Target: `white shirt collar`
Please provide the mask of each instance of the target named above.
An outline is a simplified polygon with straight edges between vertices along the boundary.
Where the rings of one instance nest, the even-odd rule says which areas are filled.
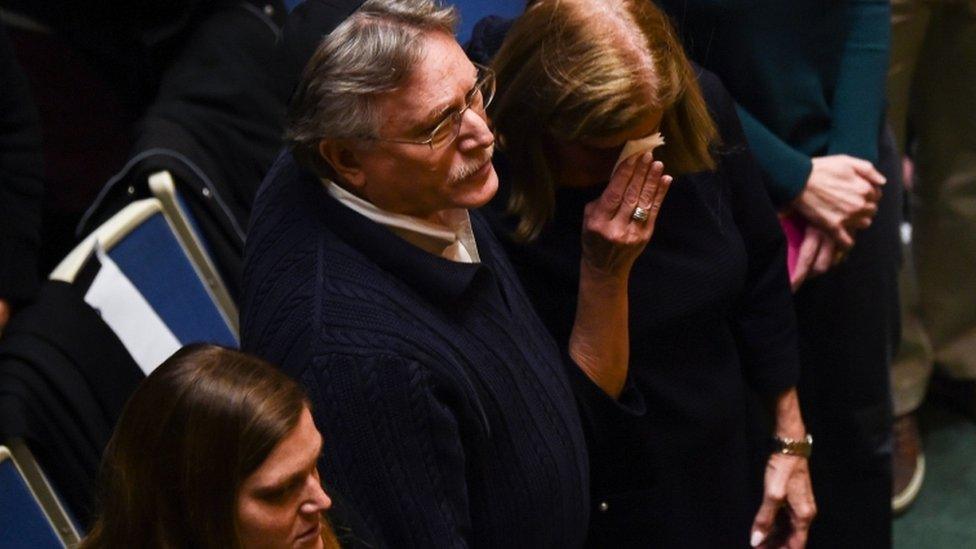
[[[460,208],[443,211],[441,216],[445,223],[444,225],[412,216],[387,211],[355,195],[330,180],[322,180],[329,193],[340,203],[373,221],[389,228],[400,237],[432,253],[453,261],[467,263],[481,263],[468,211]]]

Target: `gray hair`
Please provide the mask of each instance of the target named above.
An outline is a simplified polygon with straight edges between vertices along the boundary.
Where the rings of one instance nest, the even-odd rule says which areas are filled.
[[[303,72],[302,78],[289,107],[285,138],[292,147],[297,160],[321,176],[334,177],[332,168],[319,153],[318,144],[323,139],[359,138],[364,139],[375,137],[379,122],[373,104],[376,95],[394,90],[402,86],[420,60],[422,52],[422,38],[426,32],[443,32],[452,36],[458,19],[455,7],[441,7],[436,0],[367,0],[359,9],[322,40]]]

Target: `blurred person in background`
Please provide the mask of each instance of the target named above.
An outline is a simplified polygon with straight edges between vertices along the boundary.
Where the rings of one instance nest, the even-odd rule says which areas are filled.
[[[253,193],[280,143],[285,100],[264,92],[266,77],[260,64],[271,52],[285,14],[282,0],[148,0],[137,2],[121,0],[0,0],[0,19],[29,82],[29,90],[39,116],[42,143],[44,188],[39,263],[41,272],[49,272],[79,240],[75,228],[106,182],[120,171],[131,158],[150,148],[167,148],[195,159],[208,178],[230,181],[212,201],[226,200],[245,225]],[[126,181],[122,188],[142,189],[146,174],[140,171],[142,182]],[[260,23],[253,26],[238,14],[244,10]],[[241,249],[236,254],[238,278]],[[179,147],[190,141],[189,150]],[[180,133],[185,126],[190,137]],[[249,102],[257,94],[259,101]]]
[[[16,306],[30,298],[36,292],[39,282],[37,258],[40,243],[41,199],[43,191],[41,145],[38,116],[32,101],[28,82],[19,65],[4,30],[0,27],[0,128],[0,337]]]
[[[971,418],[976,418],[976,205],[971,201],[976,191],[976,101],[976,0],[892,0],[892,57],[888,83],[888,113],[901,153],[906,155],[905,183],[910,191],[908,219],[911,229],[905,235],[911,243],[901,275],[904,331],[901,348],[891,369],[894,401],[893,511],[904,511],[918,495],[924,478],[925,460],[915,412],[924,399],[934,368],[939,373],[932,383],[933,393]]]

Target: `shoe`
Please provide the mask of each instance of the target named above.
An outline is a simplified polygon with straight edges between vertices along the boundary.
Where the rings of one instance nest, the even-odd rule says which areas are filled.
[[[917,421],[913,412],[896,418],[893,424],[893,449],[892,466],[893,470],[892,485],[892,511],[896,514],[904,512],[914,501],[918,495],[922,485],[925,473],[925,458],[922,447]]]
[[[930,380],[929,392],[930,396],[927,400],[943,403],[955,411],[964,415],[970,420],[976,422],[976,380],[953,379],[941,374],[936,373]]]

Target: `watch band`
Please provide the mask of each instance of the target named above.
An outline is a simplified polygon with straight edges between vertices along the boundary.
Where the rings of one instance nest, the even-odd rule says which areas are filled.
[[[802,439],[794,439],[772,436],[772,452],[781,454],[798,456],[806,458],[810,457],[812,451],[813,439],[812,435],[808,434]]]

